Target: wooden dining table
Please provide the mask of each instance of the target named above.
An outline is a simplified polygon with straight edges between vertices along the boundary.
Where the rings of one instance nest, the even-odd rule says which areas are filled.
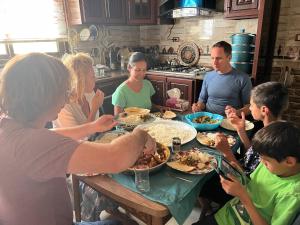
[[[134,192],[120,184],[114,180],[108,175],[86,176],[72,175],[73,186],[74,196],[74,207],[76,220],[77,222],[81,221],[81,209],[80,205],[81,199],[81,195],[79,189],[79,181],[81,181],[93,188],[97,191],[118,203],[122,207],[128,212],[135,216],[144,222],[148,225],[163,225],[170,219],[171,215],[167,207],[159,203],[150,200],[144,197],[138,193]]]
[[[148,195],[146,198],[142,194],[130,189],[120,182],[116,181],[115,176],[111,175],[83,176],[72,174],[74,197],[74,207],[76,220],[77,222],[81,221],[81,209],[80,205],[81,201],[81,194],[79,188],[79,183],[80,181],[85,183],[101,194],[113,200],[124,209],[144,222],[148,225],[164,225],[173,215],[178,222],[178,216],[182,211],[174,210],[170,205],[162,204],[157,201],[151,200]],[[196,201],[197,196],[205,182],[211,175],[205,175],[197,179],[190,177],[183,177],[186,179],[182,179],[184,174],[176,174],[176,171],[172,172],[171,173],[170,168],[163,168],[159,174],[170,175],[175,172],[175,176],[180,176],[181,181],[187,179],[193,180],[194,186],[190,188],[187,192],[192,193],[189,197],[185,197],[185,202],[180,202],[174,203],[182,210],[187,211],[184,217],[188,215],[192,209],[193,206],[191,198]],[[192,147],[204,147],[200,144],[195,139],[182,147],[185,149],[189,149]],[[177,179],[171,181],[170,185],[165,185],[165,189],[173,188],[170,186],[174,186],[174,182],[181,186],[186,186],[187,183],[180,185]],[[156,179],[156,185],[161,186],[161,179],[167,179],[162,176]],[[191,202],[188,208],[186,202]],[[160,188],[155,191],[163,191]],[[181,221],[180,224],[184,222]],[[155,189],[154,185],[153,189]]]

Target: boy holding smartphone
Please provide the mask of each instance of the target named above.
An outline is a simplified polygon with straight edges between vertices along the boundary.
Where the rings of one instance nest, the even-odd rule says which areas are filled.
[[[225,192],[235,197],[224,205],[224,207],[217,211],[215,215],[208,216],[200,222],[194,223],[194,225],[240,225],[244,224],[263,225],[271,224],[274,225],[287,225],[292,223],[296,216],[300,211],[300,129],[291,123],[287,122],[274,122],[256,133],[252,141],[253,149],[261,156],[261,162],[251,175],[251,181],[244,187],[234,176],[227,174],[230,180],[225,179],[221,177],[221,183]]]

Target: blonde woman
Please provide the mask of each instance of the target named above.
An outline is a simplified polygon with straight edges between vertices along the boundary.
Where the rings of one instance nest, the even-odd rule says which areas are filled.
[[[68,55],[62,59],[64,64],[69,70],[71,74],[73,87],[68,104],[66,104],[59,114],[57,120],[53,122],[55,127],[71,127],[93,121],[99,117],[99,109],[103,102],[104,96],[103,91],[98,90],[94,93],[95,81],[95,76],[93,68],[93,59],[88,55],[84,53],[79,53],[72,55]],[[101,212],[105,210],[113,214],[119,214],[118,205],[97,192],[87,185],[81,182],[80,185],[82,195],[81,212],[81,217],[86,221],[97,221]],[[71,180],[71,176],[67,180],[69,190],[72,194]]]
[[[93,68],[93,59],[88,55],[84,53],[78,53],[74,55],[67,55],[62,61],[71,73],[72,77],[73,89],[69,101],[61,111],[58,116],[58,119],[54,123],[54,127],[69,127],[83,124],[87,122],[91,122],[99,117],[99,109],[103,103],[104,98],[104,94],[102,91],[98,90],[94,93],[95,81],[95,76]]]

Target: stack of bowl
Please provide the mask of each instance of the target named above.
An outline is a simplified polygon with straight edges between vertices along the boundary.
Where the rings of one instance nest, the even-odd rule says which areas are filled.
[[[231,65],[235,68],[248,74],[251,74],[252,70],[253,60],[255,45],[254,46],[255,40],[255,35],[253,34],[247,33],[246,34],[244,29],[242,29],[240,33],[235,34],[231,36],[232,42],[232,54]]]

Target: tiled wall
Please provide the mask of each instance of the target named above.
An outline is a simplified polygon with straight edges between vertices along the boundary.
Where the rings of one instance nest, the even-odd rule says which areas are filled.
[[[298,33],[300,37],[300,0],[282,0],[280,14],[277,36],[276,43],[276,48],[274,52],[275,59],[273,61],[273,68],[271,78],[273,80],[284,82],[289,88],[290,102],[288,111],[285,113],[284,118],[292,121],[300,125],[300,62],[299,57],[300,45],[300,41],[295,40]]]
[[[257,19],[239,20],[225,20],[223,17],[223,13],[215,13],[214,17],[198,17],[181,19],[177,19],[174,26],[170,25],[152,26],[141,26],[141,39],[140,44],[145,46],[159,43],[161,53],[165,47],[166,51],[171,47],[172,47],[176,53],[178,48],[183,42],[194,42],[200,49],[201,53],[199,64],[210,65],[210,58],[209,56],[211,47],[215,42],[223,40],[227,41],[231,44],[231,35],[235,33],[239,33],[241,29],[245,29],[249,33],[256,33],[257,27]],[[161,58],[163,59],[176,58],[176,55],[163,55],[162,53]],[[173,42],[172,37],[179,37],[179,42]]]
[[[170,25],[135,26],[111,26],[105,27],[103,26],[99,27],[100,33],[104,31],[107,33],[106,38],[112,41],[115,46],[141,46],[146,47],[158,45],[161,53],[165,47],[166,51],[171,47],[174,49],[174,54],[160,54],[161,61],[172,59],[177,57],[176,53],[179,46],[184,42],[194,42],[200,49],[202,53],[200,57],[199,64],[210,65],[210,59],[209,55],[211,45],[218,41],[224,40],[231,42],[230,37],[232,34],[237,33],[243,28],[250,33],[256,33],[257,27],[257,19],[239,20],[225,20],[223,17],[223,13],[217,13],[211,17],[198,17],[181,19],[177,19],[174,26]],[[103,47],[103,40],[99,40],[82,42],[77,39],[75,43],[73,39],[73,45],[81,50],[90,51],[92,47],[99,47],[105,50]],[[84,26],[75,27],[77,34],[77,38],[81,30]],[[173,42],[172,37],[179,37],[179,42]]]

